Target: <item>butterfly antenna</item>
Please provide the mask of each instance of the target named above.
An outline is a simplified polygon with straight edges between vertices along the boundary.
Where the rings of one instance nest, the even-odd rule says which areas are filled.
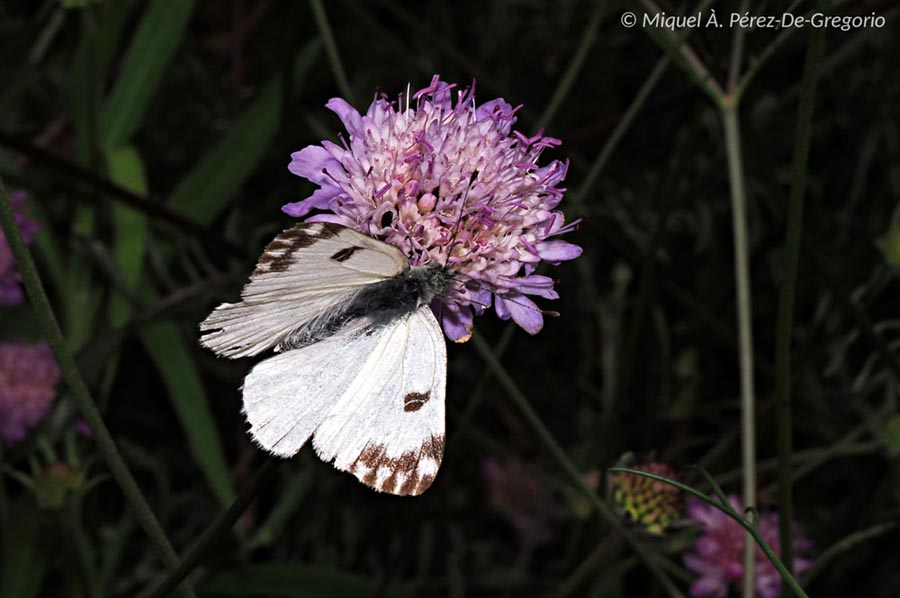
[[[462,219],[464,215],[470,189],[480,173],[480,170],[474,170],[466,187],[465,193],[454,230],[447,252],[444,267],[448,265],[451,254],[458,234]]]
[[[560,313],[556,311],[550,310],[546,310],[542,309],[517,301],[513,298],[503,297],[503,300],[507,302],[514,303],[519,306],[529,310],[538,312],[545,316],[552,317],[560,317]]]

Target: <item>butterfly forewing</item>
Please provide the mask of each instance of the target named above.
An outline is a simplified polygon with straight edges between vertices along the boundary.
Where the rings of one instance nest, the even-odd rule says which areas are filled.
[[[284,231],[267,246],[242,293],[240,303],[219,305],[201,325],[201,343],[223,356],[234,358],[254,355],[274,347],[298,327],[346,304],[362,287],[397,276],[409,267],[401,250],[342,226],[330,223],[302,223]]]

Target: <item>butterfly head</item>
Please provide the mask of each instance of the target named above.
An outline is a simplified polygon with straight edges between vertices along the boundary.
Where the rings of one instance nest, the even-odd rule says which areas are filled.
[[[415,267],[411,268],[407,276],[416,282],[420,290],[419,292],[421,304],[429,304],[435,297],[443,294],[449,289],[455,274],[451,266],[432,262],[423,266]]]

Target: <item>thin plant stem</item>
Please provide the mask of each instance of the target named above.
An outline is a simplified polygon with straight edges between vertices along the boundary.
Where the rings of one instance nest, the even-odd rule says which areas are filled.
[[[479,354],[489,368],[493,370],[495,376],[521,414],[536,433],[540,441],[560,466],[573,484],[587,499],[593,508],[611,525],[616,526],[619,522],[618,518],[612,510],[588,485],[577,468],[532,408],[528,400],[493,353],[485,340],[476,331],[471,341]],[[661,569],[643,543],[629,531],[622,529],[623,538],[652,574],[666,590],[669,596],[683,598],[683,594],[665,572]]]
[[[896,380],[900,383],[900,358],[895,354],[887,340],[875,329],[875,325],[864,309],[853,297],[850,290],[846,288],[842,282],[831,273],[816,250],[805,245],[802,249],[805,260],[812,267],[838,303],[855,321],[857,329],[879,355],[884,363],[892,372]]]
[[[355,105],[353,92],[348,80],[343,64],[340,57],[334,35],[329,23],[327,14],[321,0],[310,0],[310,4],[316,24],[322,38],[326,54],[339,90],[344,97],[351,105]]]
[[[198,565],[209,549],[225,536],[249,506],[259,493],[272,479],[283,460],[275,457],[268,457],[239,495],[225,511],[221,513],[211,525],[206,528],[194,545],[182,560],[180,565],[150,594],[150,598],[161,598],[169,594],[175,586],[188,576]]]
[[[725,94],[721,86],[689,44],[672,29],[664,27],[659,28],[649,27],[644,29],[669,54],[671,58],[685,70],[697,84],[713,101],[715,105],[722,106]],[[639,0],[648,13],[656,14],[663,11],[651,0]]]
[[[783,279],[780,291],[777,318],[775,356],[776,430],[779,516],[779,531],[781,554],[788,570],[792,571],[793,562],[792,453],[791,347],[797,280],[800,255],[807,167],[817,78],[824,47],[824,28],[817,28],[813,30],[804,68],[795,137],[792,178],[787,209]],[[818,9],[822,11],[827,10],[828,0],[819,0]],[[786,598],[791,596],[789,589]]]
[[[749,539],[753,540],[760,548],[779,573],[783,582],[801,598],[810,598],[796,579],[787,569],[757,529],[756,522],[757,516],[753,515],[753,520],[748,520],[732,508],[721,488],[703,468],[697,468],[713,489],[719,500],[714,500],[705,494],[691,487],[667,477],[626,467],[614,467],[609,469],[610,472],[627,473],[652,479],[675,487],[692,496],[721,511],[742,526],[747,532]]]
[[[737,27],[733,38],[731,58],[728,74],[727,89],[728,94],[734,95],[739,81],[744,50],[744,44],[746,29],[741,26]],[[742,0],[739,11],[742,14],[748,11],[749,5],[749,0]]]
[[[764,49],[757,58],[751,60],[749,66],[732,92],[735,97],[739,99],[743,94],[749,84],[775,51],[779,47],[792,35],[800,29],[791,27],[783,29],[776,36]],[[800,4],[802,0],[795,0],[783,11],[786,13],[793,13],[795,8]]]
[[[668,68],[671,60],[669,56],[665,55],[657,62],[607,139],[596,158],[585,175],[579,188],[569,200],[575,208],[585,209],[585,196],[601,173],[621,140],[627,132],[653,90]],[[705,10],[712,0],[701,0],[691,12],[695,13]],[[683,42],[692,33],[693,29],[687,29],[679,34],[678,41]]]
[[[92,433],[93,438],[112,475],[167,568],[174,571],[179,564],[177,555],[121,456],[90,394],[59,326],[30,253],[18,228],[6,190],[0,179],[0,222],[31,302],[35,316],[44,337],[59,365],[62,376]],[[196,596],[188,583],[182,583],[178,589],[179,595],[190,597]]]
[[[853,533],[841,539],[818,556],[814,564],[804,575],[801,580],[804,585],[808,585],[811,581],[828,568],[834,560],[864,542],[887,533],[898,529],[898,522],[885,522]]]
[[[596,180],[603,170],[619,143],[634,121],[652,91],[668,67],[670,60],[668,56],[664,56],[657,63],[645,81],[605,142],[600,152],[583,179],[578,191],[574,193],[570,201],[573,206],[578,209],[586,210],[585,198],[587,194],[593,187]]]
[[[579,42],[577,49],[546,107],[538,120],[537,128],[542,129],[550,123],[570,91],[587,57],[588,52],[594,41],[604,12],[605,5],[598,2]]]
[[[749,257],[746,215],[747,203],[743,172],[743,165],[737,103],[729,97],[722,107],[732,206],[735,272],[736,282],[739,351],[743,486],[743,504],[750,507],[756,502],[755,425],[755,404],[752,323],[752,311],[750,291]],[[754,598],[754,553],[752,545],[748,540],[745,544],[744,565],[744,598]]]
[[[590,575],[595,573],[613,544],[621,537],[621,526],[618,526],[605,536],[589,554],[575,569],[571,574],[562,581],[554,594],[554,598],[563,598],[574,593],[578,588]]]
[[[223,237],[212,230],[166,207],[164,202],[155,197],[147,197],[119,185],[74,161],[37,146],[4,130],[0,130],[0,144],[24,155],[50,168],[57,170],[103,194],[145,214],[149,217],[166,223],[192,236],[203,240],[235,257],[246,258],[246,250]],[[99,194],[85,192],[82,198],[95,202],[103,196]]]

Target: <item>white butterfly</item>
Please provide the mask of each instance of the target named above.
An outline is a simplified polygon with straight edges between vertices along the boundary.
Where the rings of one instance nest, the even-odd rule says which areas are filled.
[[[449,268],[435,264],[412,267],[400,249],[333,223],[304,223],[285,230],[268,245],[244,289],[239,303],[219,305],[201,325],[201,344],[228,358],[251,356],[273,348],[278,354],[254,366],[243,384],[243,406],[253,439],[268,451],[283,457],[293,456],[310,439],[319,456],[377,490],[402,495],[418,495],[430,487],[440,465],[444,447],[444,409],[446,378],[446,347],[441,328],[428,304],[449,286],[453,275]]]

